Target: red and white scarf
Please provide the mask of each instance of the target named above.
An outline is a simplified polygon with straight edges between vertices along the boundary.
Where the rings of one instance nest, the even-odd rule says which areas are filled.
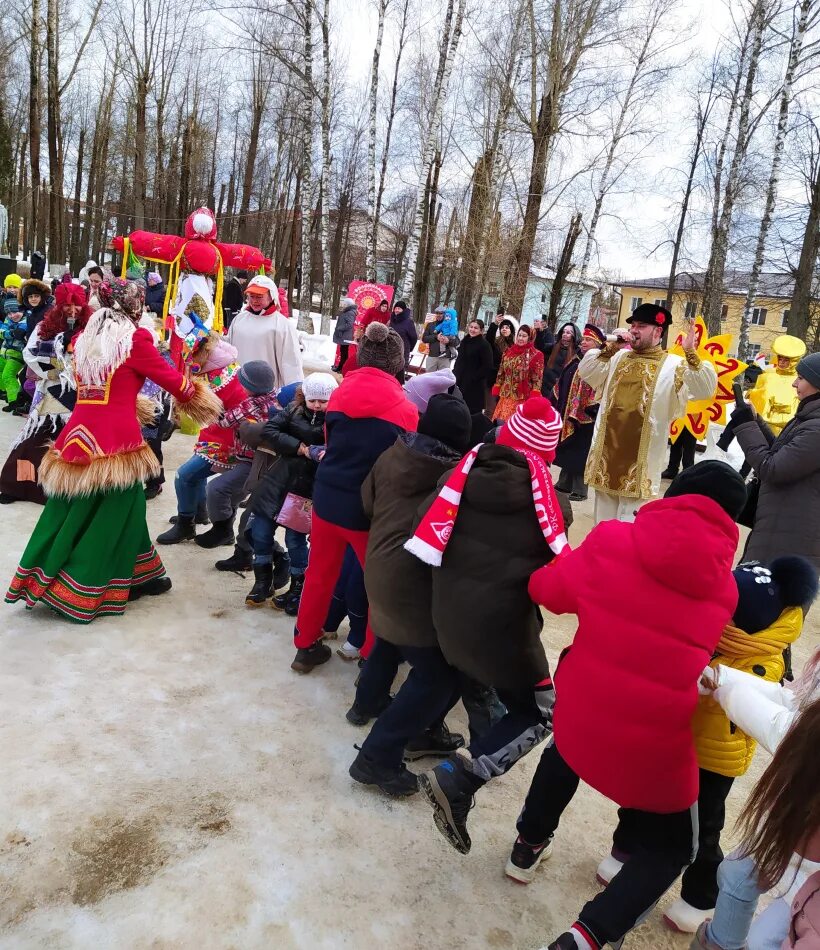
[[[424,562],[436,567],[441,565],[444,552],[451,537],[467,478],[482,445],[472,448],[456,467],[422,519],[412,537],[404,544],[404,548]],[[537,518],[547,544],[557,557],[568,547],[562,515],[547,464],[539,455],[532,451],[516,448],[527,460],[531,477],[533,497]]]

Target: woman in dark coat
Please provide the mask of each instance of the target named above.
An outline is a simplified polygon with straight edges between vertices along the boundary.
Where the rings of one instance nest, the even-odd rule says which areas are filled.
[[[410,355],[418,340],[418,333],[413,318],[412,312],[404,301],[399,301],[393,306],[390,318],[389,326],[397,332],[401,338],[404,346],[405,356],[405,367],[410,363]]]
[[[760,487],[753,530],[747,542],[743,560],[756,560],[766,564],[783,555],[799,555],[809,559],[820,571],[820,352],[803,358],[798,364],[794,387],[800,400],[796,415],[776,437],[748,404],[735,408],[732,418],[736,437],[760,482]]]
[[[479,320],[471,320],[467,327],[467,332],[461,342],[453,370],[457,384],[471,413],[480,413],[484,411],[489,388],[497,374],[494,366],[492,346],[483,335],[483,327]]]
[[[544,373],[542,383],[542,394],[548,398],[552,398],[553,389],[566,367],[570,366],[574,363],[576,367],[580,360],[579,351],[581,340],[581,332],[573,322],[567,322],[560,327],[556,340],[545,355]]]
[[[498,314],[487,329],[486,338],[492,349],[494,372],[491,382],[491,386],[495,384],[498,372],[504,355],[507,349],[514,344],[519,325],[516,319]]]
[[[348,358],[349,349],[354,337],[354,327],[358,312],[358,307],[355,301],[349,297],[344,297],[340,302],[340,308],[332,338],[332,342],[339,346],[337,363],[334,369],[339,370],[344,366]]]

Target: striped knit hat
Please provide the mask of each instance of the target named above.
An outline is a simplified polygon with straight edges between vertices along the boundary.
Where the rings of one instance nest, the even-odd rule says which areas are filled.
[[[549,400],[541,396],[532,396],[518,406],[513,414],[499,430],[496,439],[496,443],[520,450],[528,450],[537,454],[549,464],[554,460],[562,425],[561,417]]]

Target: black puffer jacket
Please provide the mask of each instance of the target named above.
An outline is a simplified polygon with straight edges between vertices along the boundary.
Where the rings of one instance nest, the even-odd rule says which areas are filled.
[[[525,457],[511,448],[499,445],[482,446],[466,482],[455,524],[440,567],[433,570],[432,616],[441,650],[449,663],[484,685],[510,689],[529,689],[549,674],[549,665],[540,637],[543,622],[540,611],[527,594],[530,575],[554,558],[540,527],[535,510],[530,472]],[[567,532],[572,521],[572,510],[566,494],[557,494]],[[419,514],[425,514],[433,499],[431,495],[420,507]]]
[[[314,480],[318,464],[311,459],[297,453],[301,445],[323,445],[325,440],[324,429],[325,413],[308,411],[300,392],[296,400],[287,408],[276,413],[266,424],[262,432],[261,446],[274,450],[279,457],[269,469],[254,490],[249,504],[250,512],[276,518],[288,492],[307,498],[312,498]]]
[[[461,454],[428,435],[406,432],[380,456],[362,486],[363,508],[371,523],[368,539],[365,579],[369,602],[371,626],[378,637],[398,646],[433,647],[437,640],[431,617],[432,568],[405,550],[403,546],[411,534],[419,505],[428,497],[444,474],[449,472],[461,458]]]

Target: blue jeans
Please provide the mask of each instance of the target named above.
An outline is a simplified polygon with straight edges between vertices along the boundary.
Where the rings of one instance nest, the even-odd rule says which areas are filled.
[[[253,565],[272,564],[276,546],[274,536],[277,526],[273,518],[265,514],[254,513],[251,518],[249,529],[250,540],[253,551]],[[300,576],[304,574],[308,563],[308,553],[307,536],[286,527],[285,532],[285,542],[290,560],[290,574]]]
[[[178,469],[175,478],[175,489],[177,497],[178,515],[189,517],[194,517],[198,509],[205,507],[206,497],[207,480],[213,471],[210,461],[198,455],[194,455]]]
[[[293,576],[300,576],[304,575],[308,564],[308,548],[307,535],[296,531],[290,528],[285,528],[285,543],[290,560],[290,574]]]
[[[365,588],[363,570],[353,549],[349,545],[346,550],[342,567],[323,629],[329,633],[335,633],[346,615],[349,619],[349,632],[347,640],[352,645],[360,649],[364,644],[369,605]]]
[[[776,901],[753,923],[759,897],[767,891],[759,884],[756,864],[753,859],[735,854],[724,859],[719,868],[717,876],[720,889],[713,919],[707,924],[707,937],[724,950],[740,950],[748,945],[749,950],[779,950],[787,934],[789,913],[784,901]]]

